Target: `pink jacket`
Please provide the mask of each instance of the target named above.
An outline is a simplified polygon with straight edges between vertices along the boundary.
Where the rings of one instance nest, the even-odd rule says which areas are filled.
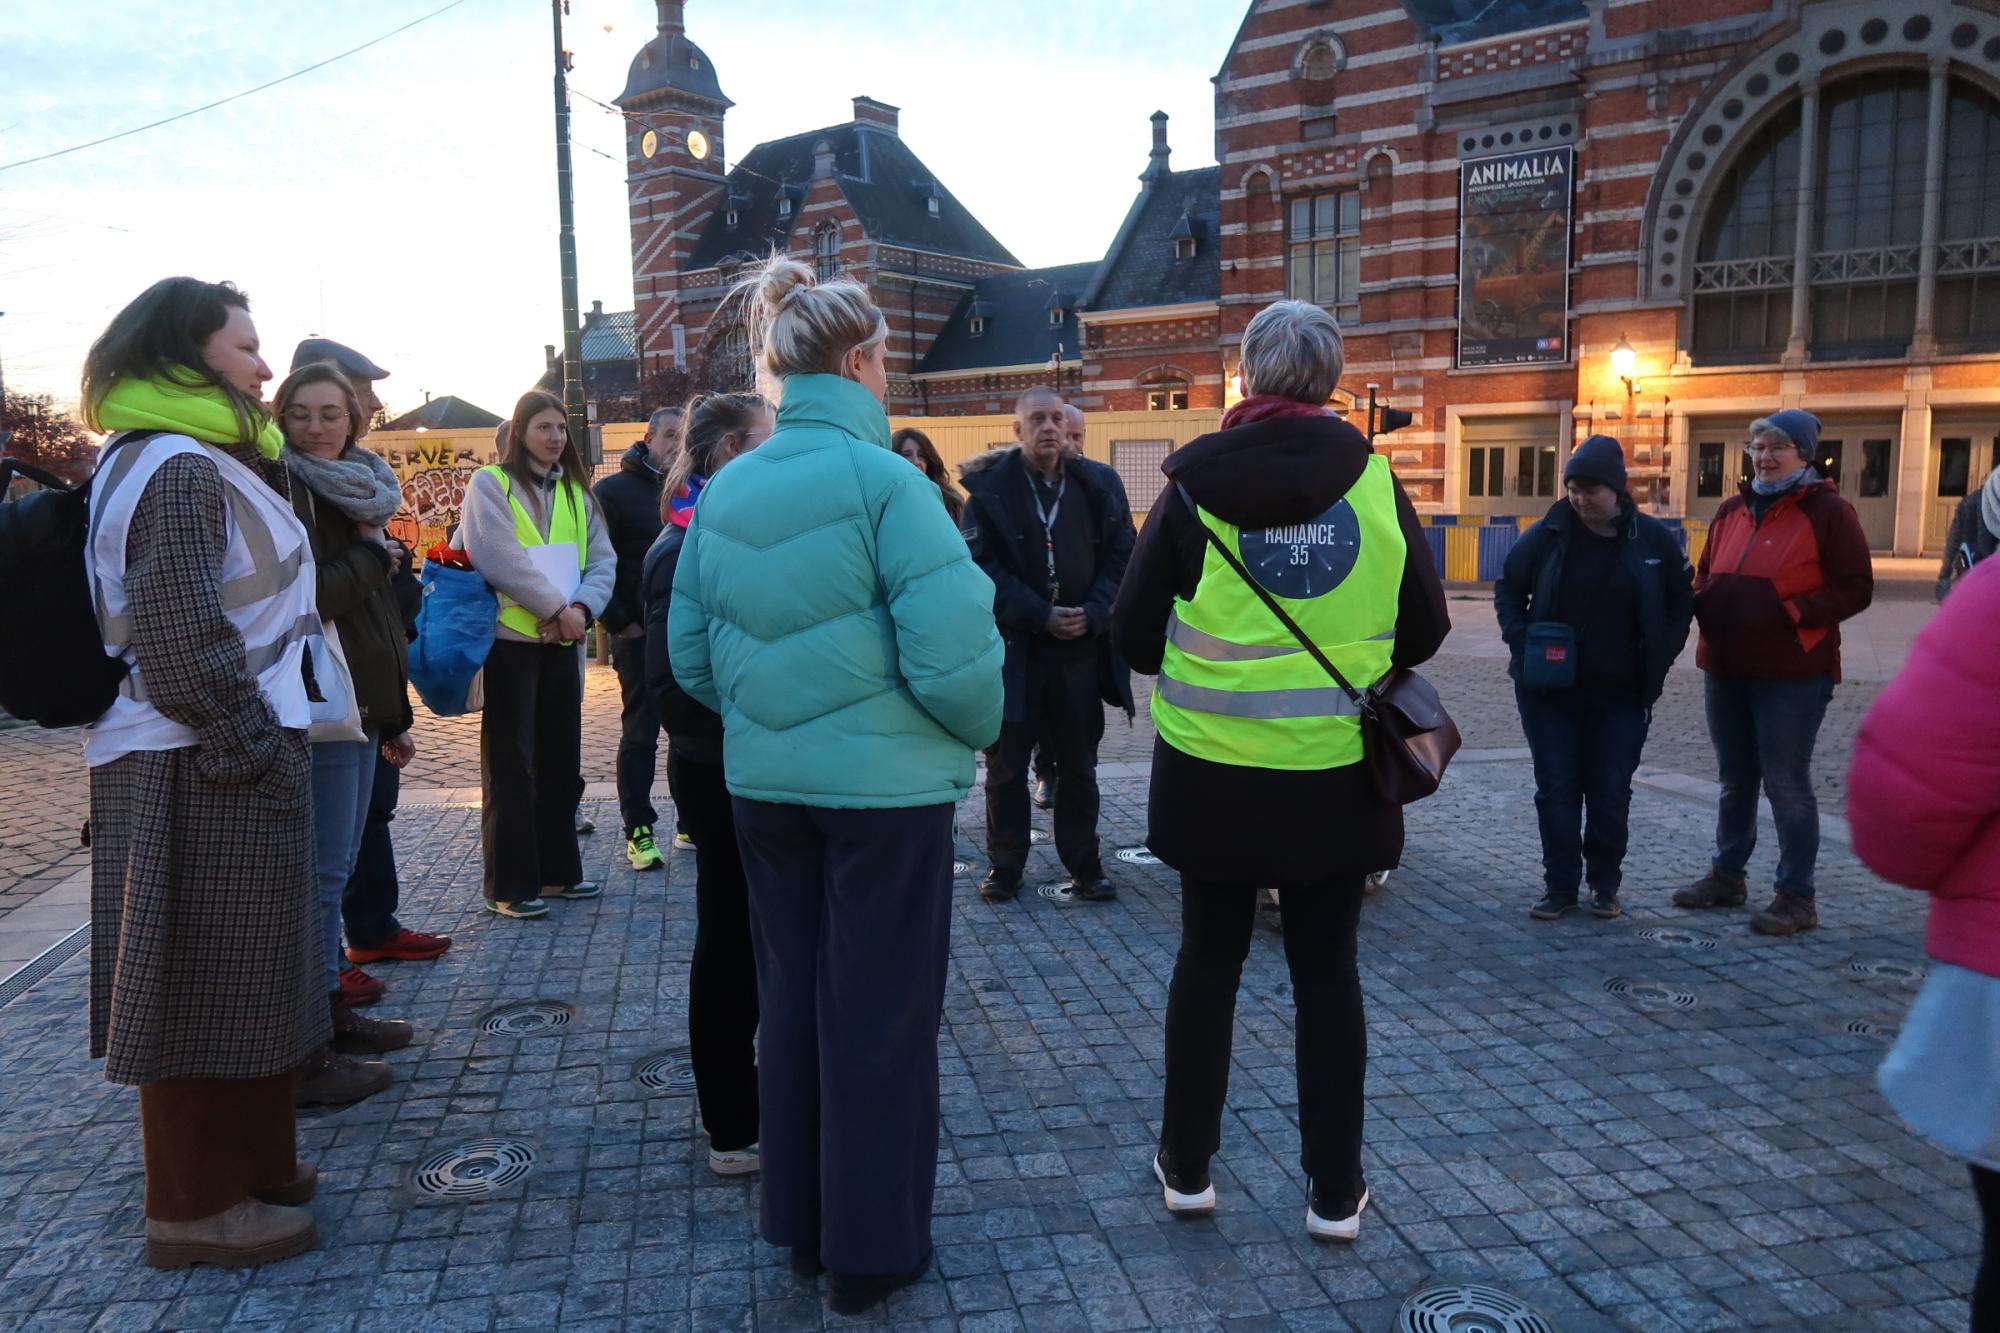
[[[1926,946],[1931,958],[2000,977],[2000,557],[1978,564],[1958,585],[1914,643],[1908,665],[1881,693],[1860,729],[1848,782],[1848,811],[1855,851],[1877,874],[1895,883],[1928,890],[1933,897]]]

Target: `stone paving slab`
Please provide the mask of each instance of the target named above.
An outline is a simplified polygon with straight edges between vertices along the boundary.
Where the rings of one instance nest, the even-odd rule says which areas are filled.
[[[839,1320],[755,1233],[756,1184],[708,1175],[692,1097],[650,1095],[629,1077],[640,1059],[684,1044],[693,861],[678,853],[665,873],[633,875],[606,834],[584,841],[608,894],[531,923],[479,912],[476,810],[411,806],[394,824],[415,927],[456,935],[443,961],[382,967],[392,991],[379,1009],[420,1023],[420,1043],[389,1057],[399,1082],[370,1103],[301,1120],[303,1149],[321,1168],[318,1251],[256,1272],[154,1273],[142,1267],[136,1100],[83,1056],[84,959],[76,959],[0,1012],[0,1064],[13,1150],[0,1158],[0,1330],[91,1328],[486,1329],[809,1329],[852,1322],[909,1329],[1385,1329],[1410,1291],[1437,1281],[1491,1282],[1530,1300],[1563,1330],[1962,1328],[1978,1235],[1963,1168],[1909,1134],[1872,1088],[1883,1042],[1850,1022],[1892,1030],[1913,992],[1904,981],[1850,970],[1855,961],[1921,966],[1922,897],[1876,883],[1838,846],[1828,846],[1822,930],[1794,942],[1749,936],[1741,912],[1701,918],[1666,904],[1706,837],[1710,814],[1688,800],[1640,790],[1625,919],[1530,923],[1536,849],[1527,765],[1502,758],[1457,769],[1439,798],[1413,809],[1407,864],[1364,911],[1361,960],[1371,1035],[1367,1169],[1375,1200],[1352,1247],[1321,1247],[1303,1236],[1288,980],[1279,937],[1259,931],[1246,965],[1212,1220],[1168,1218],[1147,1167],[1158,1129],[1163,1002],[1178,940],[1178,885],[1162,867],[1119,866],[1116,904],[1065,906],[1032,895],[999,910],[977,901],[979,802],[967,802],[945,1024],[935,1272],[866,1321]],[[476,1203],[419,1199],[407,1186],[412,1167],[433,1152],[485,1136],[525,1140],[541,1157],[523,1181]],[[575,1005],[575,1020],[552,1035],[506,1039],[478,1028],[496,1003],[547,998]],[[1142,835],[1144,779],[1106,781],[1106,845],[1132,845]],[[1045,845],[1030,876],[1061,877]]]

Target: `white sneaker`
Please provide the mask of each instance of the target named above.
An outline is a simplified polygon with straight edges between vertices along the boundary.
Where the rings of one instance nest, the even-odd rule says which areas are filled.
[[[710,1149],[707,1161],[712,1172],[720,1176],[729,1177],[754,1174],[760,1171],[759,1145],[753,1144],[745,1148],[727,1152]]]
[[[1391,873],[1388,869],[1370,873],[1364,880],[1364,891],[1369,894],[1379,892],[1386,884]]]
[[[1306,1216],[1306,1227],[1310,1238],[1320,1241],[1353,1241],[1358,1235],[1361,1214],[1369,1202],[1369,1192],[1365,1185],[1352,1216],[1336,1220],[1330,1220],[1321,1216],[1310,1201]]]
[[[1205,1171],[1196,1179],[1178,1181],[1183,1188],[1176,1188],[1176,1184],[1169,1181],[1160,1153],[1156,1152],[1153,1164],[1154,1173],[1163,1187],[1165,1204],[1169,1212],[1175,1214],[1197,1214],[1212,1213],[1216,1205],[1216,1192]],[[1191,1191],[1188,1187],[1197,1185],[1201,1188]]]

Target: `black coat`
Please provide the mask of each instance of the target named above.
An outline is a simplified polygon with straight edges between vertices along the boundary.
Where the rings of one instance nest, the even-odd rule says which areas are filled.
[[[1005,719],[1011,722],[1023,721],[1029,641],[1044,630],[1053,605],[1041,591],[1046,579],[1045,539],[1028,470],[1019,448],[1001,451],[984,468],[963,473],[968,498],[961,524],[974,560],[995,584],[995,617],[1004,645]],[[1081,604],[1099,647],[1097,659],[1100,694],[1104,701],[1134,713],[1129,671],[1107,644],[1112,608],[1134,547],[1135,533],[1125,492],[1116,472],[1103,464],[1070,456],[1064,463],[1068,484],[1084,499],[1093,545],[1093,581]]]
[[[1975,489],[1963,499],[1957,508],[1946,540],[1942,565],[1935,589],[1937,599],[1941,601],[1954,583],[1972,565],[1992,557],[2000,545],[2000,539],[1986,523],[1983,514],[1983,488]]]
[[[614,635],[642,620],[643,608],[640,584],[643,564],[663,526],[660,512],[664,475],[652,466],[644,439],[627,449],[618,472],[599,481],[592,489],[603,511],[605,523],[617,555],[616,579],[613,593],[599,619],[606,631]]]
[[[387,740],[410,730],[414,715],[408,698],[407,638],[394,582],[396,563],[382,545],[360,538],[358,523],[331,503],[318,497],[302,481],[292,478],[292,508],[307,530],[316,567],[316,599],[319,616],[336,624],[362,725]]]
[[[1361,763],[1310,772],[1242,767],[1199,759],[1155,740],[1147,846],[1186,877],[1226,884],[1300,889],[1330,883],[1355,883],[1365,874],[1399,865],[1403,843],[1402,808],[1381,802]],[[1356,484],[1374,451],[1364,436],[1338,417],[1270,419],[1203,436],[1167,457],[1161,469],[1205,510],[1238,527],[1260,528],[1308,522],[1326,512]],[[1167,623],[1176,599],[1194,599],[1208,548],[1202,524],[1170,485],[1147,519],[1114,611],[1114,641],[1135,670],[1157,675],[1163,659]],[[1413,508],[1397,483],[1394,498],[1406,554],[1398,598],[1394,666],[1414,667],[1433,656],[1450,629],[1443,590]]]
[[[668,644],[668,616],[676,570],[686,529],[667,523],[644,558],[641,579],[645,650],[645,682],[673,751],[685,761],[718,765],[723,763],[723,723],[720,716],[684,692],[673,675]]]
[[[1642,644],[1643,700],[1649,708],[1661,695],[1669,669],[1686,644],[1693,616],[1692,568],[1673,533],[1653,517],[1636,512],[1629,498],[1622,500],[1618,526],[1621,556],[1635,588]],[[1524,640],[1530,623],[1559,619],[1559,595],[1571,532],[1578,526],[1573,507],[1563,498],[1518,541],[1506,559],[1501,578],[1495,583],[1495,606],[1503,637],[1511,650],[1509,673],[1518,682],[1521,677]]]

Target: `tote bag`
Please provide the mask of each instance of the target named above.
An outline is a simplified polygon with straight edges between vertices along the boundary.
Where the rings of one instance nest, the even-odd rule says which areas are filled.
[[[342,742],[364,743],[367,739],[359,711],[351,673],[335,625],[324,621],[321,633],[308,638],[307,646],[312,682],[321,698],[309,701],[311,721],[307,737],[311,743]]]

